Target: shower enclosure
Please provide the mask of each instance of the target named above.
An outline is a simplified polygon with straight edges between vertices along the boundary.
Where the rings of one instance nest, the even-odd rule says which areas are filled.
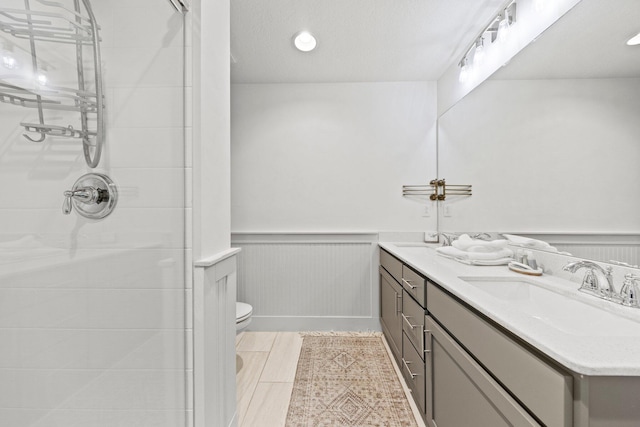
[[[190,416],[187,343],[190,270],[185,268],[185,216],[190,203],[185,197],[185,172],[189,164],[185,155],[185,17],[178,2],[151,0],[1,0],[0,11],[0,427],[45,427],[186,426]],[[90,172],[110,177],[117,189],[117,202],[108,216],[100,219],[82,217],[76,208],[64,215],[65,191],[72,189],[77,179]]]

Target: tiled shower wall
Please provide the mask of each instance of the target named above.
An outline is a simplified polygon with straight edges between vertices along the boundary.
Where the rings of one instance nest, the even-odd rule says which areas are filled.
[[[72,427],[156,426],[177,427],[186,425],[185,335],[184,130],[184,50],[183,17],[164,0],[93,0],[93,8],[101,30],[106,91],[107,147],[97,171],[109,175],[117,185],[121,196],[115,211],[102,221],[89,221],[75,214],[62,215],[62,192],[71,187],[77,178],[88,171],[79,142],[51,138],[37,145],[22,138],[19,122],[36,120],[36,111],[0,103],[0,319],[0,427]],[[49,44],[40,51],[51,59],[50,78],[75,72],[74,58],[66,55],[67,50]],[[64,126],[64,116],[54,114],[51,121]],[[2,34],[0,44],[12,39]]]

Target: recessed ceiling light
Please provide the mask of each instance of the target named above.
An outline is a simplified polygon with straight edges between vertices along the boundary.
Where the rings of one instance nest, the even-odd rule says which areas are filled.
[[[294,35],[294,44],[297,49],[303,52],[308,52],[313,50],[317,46],[317,42],[315,37],[307,31],[300,31]]]
[[[640,33],[638,33],[627,41],[627,45],[632,46],[636,45],[640,45]]]

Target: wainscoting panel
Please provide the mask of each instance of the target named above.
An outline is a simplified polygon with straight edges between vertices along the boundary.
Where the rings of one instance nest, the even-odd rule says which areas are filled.
[[[237,425],[235,365],[236,367],[235,338],[236,328],[235,324],[236,302],[237,265],[236,261],[237,249],[231,249],[214,256],[196,261],[194,265],[193,310],[193,410],[194,427],[202,427],[217,426],[232,427]]]
[[[577,257],[594,260],[599,260],[604,262],[611,261],[622,261],[632,265],[640,265],[640,247],[636,245],[629,245],[583,244],[557,244],[558,250],[568,252]]]
[[[520,234],[526,237],[536,238],[545,241],[554,246],[559,250],[571,253],[574,257],[602,261],[600,262],[619,261],[632,265],[640,265],[640,234],[631,233],[541,233],[534,234]]]
[[[374,272],[377,265],[377,234],[293,234],[251,235],[233,235],[232,245],[243,249],[238,257],[238,300],[251,304],[254,309],[253,322],[249,328],[256,330],[304,330],[315,329],[320,330],[379,329],[379,309],[378,280]]]

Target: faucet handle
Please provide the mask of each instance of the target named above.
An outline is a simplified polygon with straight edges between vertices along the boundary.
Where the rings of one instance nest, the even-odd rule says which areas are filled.
[[[640,307],[640,276],[630,273],[625,275],[625,279],[622,286],[620,293],[620,297],[622,298],[621,304],[626,306],[633,307]]]
[[[82,187],[71,190],[64,191],[63,195],[66,197],[63,203],[63,214],[67,215],[71,213],[72,200],[87,204],[94,204],[101,203],[104,197],[102,194],[102,190],[96,188],[90,187]],[[107,198],[108,201],[108,195]]]
[[[454,233],[439,232],[440,236],[442,236],[443,239],[442,246],[451,246],[453,241],[457,240],[459,236],[458,234]]]
[[[480,232],[482,233],[477,233],[470,236],[473,239],[477,239],[481,240],[490,241],[492,237],[491,234],[484,232]]]
[[[63,193],[65,197],[63,204],[62,209],[64,215],[68,215],[71,213],[72,207],[71,200],[73,195],[73,191],[68,190]]]

